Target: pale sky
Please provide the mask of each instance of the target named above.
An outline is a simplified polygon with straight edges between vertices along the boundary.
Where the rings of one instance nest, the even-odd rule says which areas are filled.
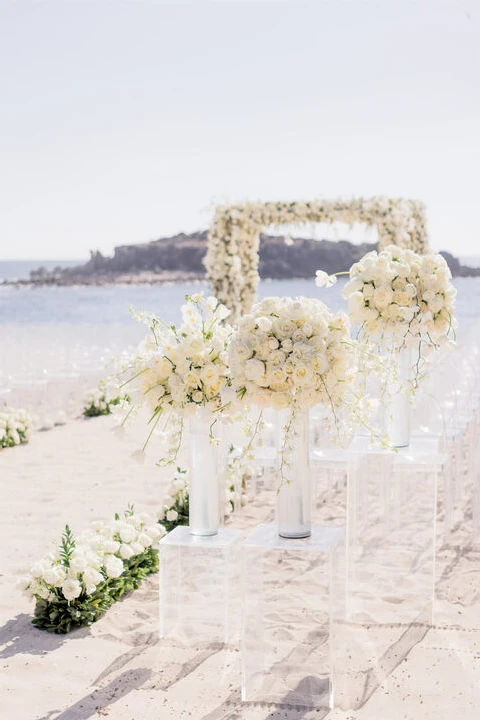
[[[300,200],[382,194],[420,199],[427,204],[431,247],[465,255],[480,252],[480,0],[313,0],[309,2],[177,2],[85,0],[18,1],[0,0],[0,259],[86,258],[90,248],[110,254],[115,245],[139,243],[174,233],[208,227],[214,203],[250,200]]]

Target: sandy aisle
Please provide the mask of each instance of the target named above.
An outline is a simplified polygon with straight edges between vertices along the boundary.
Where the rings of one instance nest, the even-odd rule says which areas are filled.
[[[32,606],[14,587],[14,581],[48,550],[48,546],[68,521],[74,531],[81,531],[92,519],[106,519],[133,501],[137,510],[156,510],[165,492],[167,479],[157,468],[137,465],[129,456],[136,447],[132,440],[122,442],[112,434],[110,418],[76,421],[47,433],[36,433],[29,445],[0,453],[0,478],[3,506],[0,540],[2,549],[2,567],[0,579],[0,702],[2,720],[84,720],[109,716],[115,720],[148,720],[185,717],[194,720],[323,718],[327,712],[239,702],[239,651],[176,647],[170,642],[158,642],[158,575],[147,580],[140,589],[118,603],[94,626],[61,637],[37,630],[30,624]],[[336,710],[327,714],[330,720],[445,720],[455,714],[465,720],[477,720],[480,706],[479,674],[480,670],[480,571],[478,551],[459,551],[453,543],[440,552],[438,575],[445,573],[438,590],[437,627],[431,629],[359,711],[344,712]],[[251,504],[238,526],[250,526],[268,517],[272,508]],[[468,529],[464,522],[456,529],[455,545],[466,545]]]

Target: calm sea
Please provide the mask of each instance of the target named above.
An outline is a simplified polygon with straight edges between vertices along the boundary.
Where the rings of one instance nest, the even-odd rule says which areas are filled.
[[[171,284],[158,286],[72,287],[45,287],[41,288],[0,286],[0,325],[51,325],[55,324],[82,325],[104,325],[117,324],[135,327],[129,309],[144,310],[156,313],[166,320],[178,321],[180,317],[179,308],[187,294],[202,291],[209,293],[206,282]],[[327,303],[334,310],[345,309],[346,305],[340,294],[344,283],[341,279],[333,288],[317,288],[313,280],[295,279],[262,281],[259,290],[259,297],[282,295],[316,297]],[[457,316],[463,326],[480,317],[480,277],[474,278],[455,278],[454,283],[457,290]]]
[[[117,357],[125,350],[131,350],[145,334],[145,327],[133,320],[129,308],[154,312],[168,321],[177,322],[180,318],[180,308],[186,294],[208,289],[205,283],[140,287],[131,286],[113,287],[68,287],[58,288],[0,287],[0,386],[2,378],[20,375],[27,376],[56,372],[84,372],[103,366],[113,357]],[[343,281],[328,289],[318,289],[313,280],[262,281],[259,290],[260,297],[280,295],[317,297],[327,303],[333,310],[345,309],[345,302],[341,296]],[[480,314],[480,278],[459,278],[454,280],[457,291],[457,315],[459,322],[459,337]]]
[[[57,266],[64,267],[69,267],[83,263],[86,261],[78,260],[36,260],[14,261],[4,261],[0,260],[0,282],[5,279],[13,281],[18,280],[29,279],[31,271],[43,267],[48,270],[54,270]]]

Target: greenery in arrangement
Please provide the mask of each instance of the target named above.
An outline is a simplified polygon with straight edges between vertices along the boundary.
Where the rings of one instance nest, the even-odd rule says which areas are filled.
[[[165,528],[166,532],[170,532],[176,527],[180,525],[189,525],[189,501],[188,484],[186,476],[188,472],[177,466],[177,471],[173,479],[168,493],[165,497],[163,507],[159,515],[159,523]]]
[[[125,400],[125,396],[119,395],[111,396],[106,387],[105,383],[101,382],[98,388],[90,390],[86,395],[84,400],[83,415],[85,417],[96,417],[112,414],[112,408],[119,405]]]
[[[114,603],[127,592],[136,589],[147,575],[159,571],[158,543],[165,530],[157,523],[151,523],[146,515],[135,515],[131,505],[121,518],[118,514],[112,524],[97,523],[76,539],[67,525],[60,541],[46,557],[32,568],[30,575],[22,579],[21,586],[29,598],[35,599],[36,603],[33,624],[40,628],[57,633],[67,633],[74,628],[91,625]]]
[[[183,436],[185,421],[197,412],[202,412],[209,417],[210,439],[213,444],[219,443],[213,432],[218,418],[223,416],[230,404],[222,395],[230,383],[226,352],[232,329],[223,322],[230,312],[213,297],[205,298],[202,293],[186,296],[186,303],[181,307],[182,323],[177,326],[149,313],[138,313],[134,316],[148,326],[149,331],[134,355],[121,362],[117,378],[119,390],[128,387],[127,411],[121,423],[121,427],[132,421],[140,409],[146,409],[149,415],[148,432],[139,455],[144,452],[154,433],[162,449],[162,457],[157,461],[160,466],[171,465],[175,467]]]
[[[189,490],[186,470],[177,467],[176,473],[172,481],[168,494],[165,496],[163,506],[159,514],[159,522],[167,532],[171,532],[176,526],[189,524]],[[225,500],[224,516],[227,517],[234,511],[235,493],[233,473],[227,473],[227,480]],[[242,505],[246,503],[246,491],[245,476],[241,480],[240,496],[239,501]]]
[[[27,443],[30,439],[33,421],[29,413],[23,409],[18,409],[6,408],[0,412],[0,448],[5,449]]]

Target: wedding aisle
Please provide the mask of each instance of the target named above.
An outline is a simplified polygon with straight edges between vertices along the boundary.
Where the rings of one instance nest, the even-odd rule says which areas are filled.
[[[480,552],[469,547],[470,517],[459,518],[448,543],[440,548],[437,558],[436,624],[404,658],[400,642],[393,671],[359,710],[343,712],[240,702],[240,659],[237,649],[219,651],[219,647],[185,649],[158,638],[158,574],[147,579],[139,589],[115,604],[94,626],[64,635],[52,635],[31,626],[32,605],[15,587],[15,582],[43,556],[68,522],[74,532],[81,532],[94,519],[108,519],[132,502],[138,511],[157,512],[169,484],[169,474],[150,465],[139,465],[129,457],[138,446],[133,438],[121,440],[112,433],[113,420],[108,417],[88,421],[78,420],[49,432],[35,434],[28,445],[0,453],[0,480],[3,506],[0,540],[4,550],[0,587],[0,692],[2,717],[20,720],[83,720],[106,717],[116,720],[153,720],[185,717],[194,720],[293,720],[321,718],[332,720],[446,720],[457,715],[464,720],[477,720],[480,694],[477,680],[480,670]],[[233,524],[242,529],[273,518],[273,499],[263,492]],[[326,521],[340,511],[341,497],[332,497],[328,505],[320,500],[317,516]]]

